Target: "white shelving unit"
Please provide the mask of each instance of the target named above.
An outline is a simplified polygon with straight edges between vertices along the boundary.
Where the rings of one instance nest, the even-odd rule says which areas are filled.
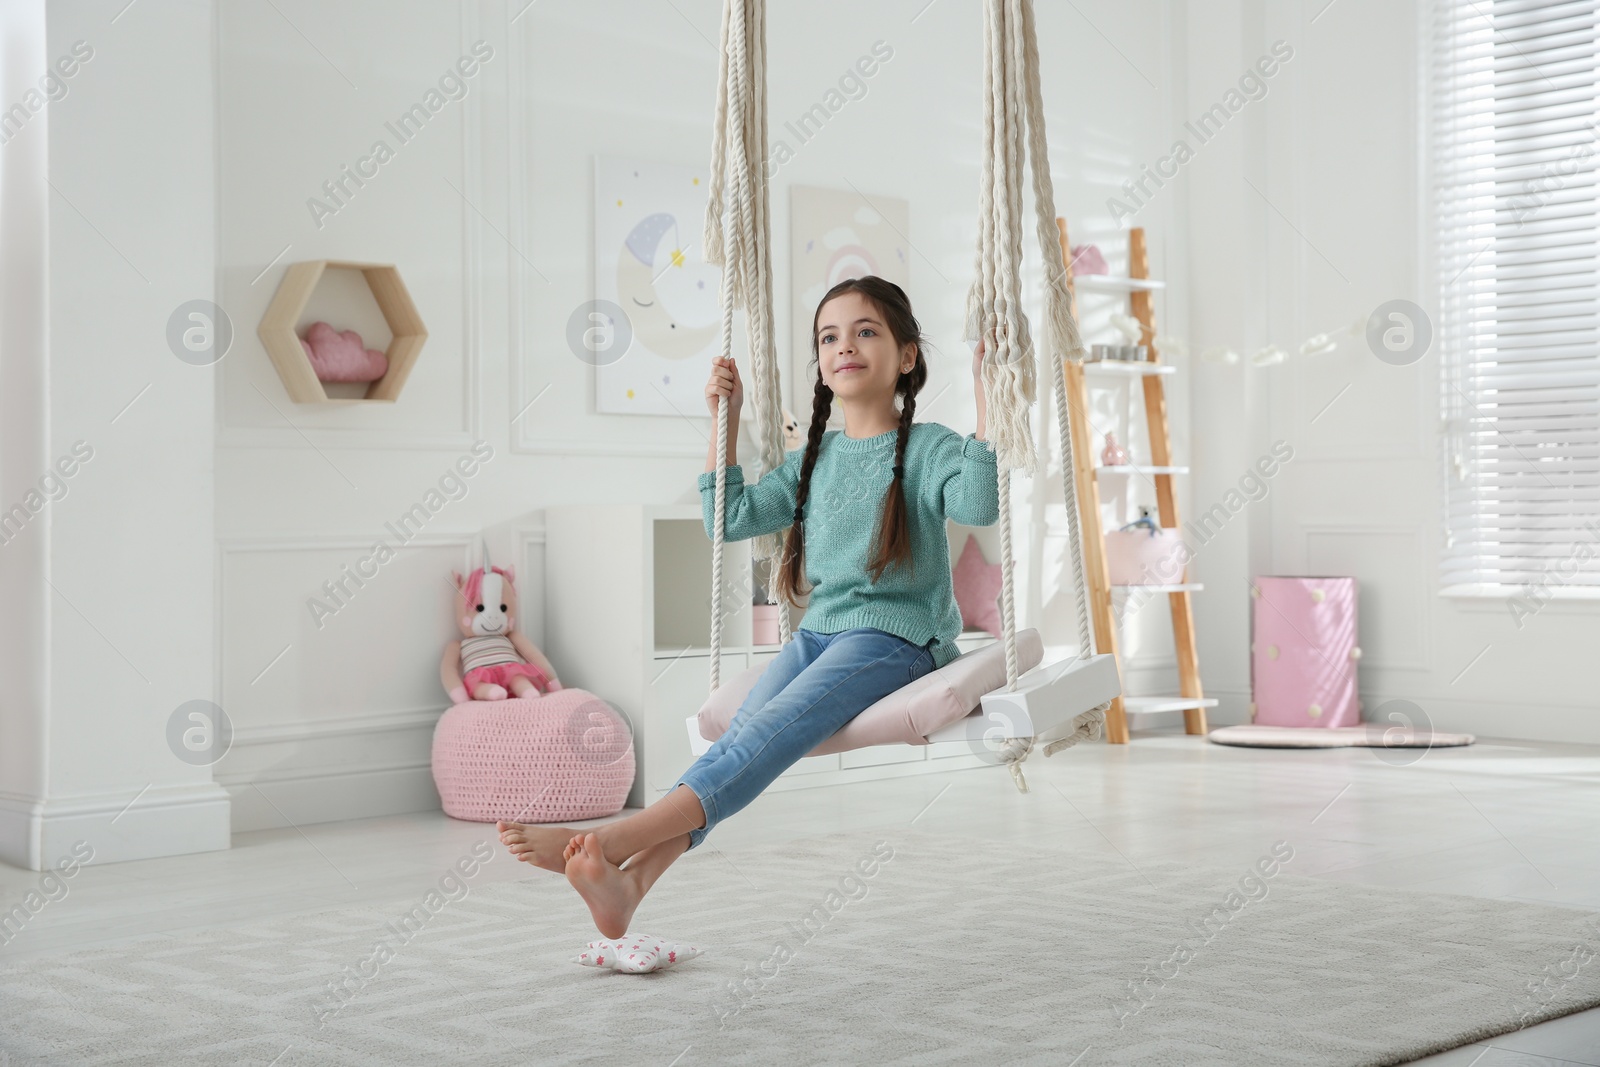
[[[1073,274],[1065,220],[1056,220],[1072,293],[1095,292],[1122,296],[1140,328],[1140,342],[1147,346],[1148,359],[1141,361],[1103,360],[1065,366],[1068,402],[1075,416],[1071,423],[1076,484],[1085,543],[1084,558],[1097,651],[1118,654],[1121,642],[1113,595],[1131,597],[1136,593],[1165,595],[1169,601],[1179,693],[1169,696],[1121,697],[1111,703],[1106,722],[1106,737],[1111,744],[1130,741],[1129,719],[1140,714],[1182,710],[1186,733],[1203,736],[1207,731],[1205,709],[1218,703],[1203,696],[1190,595],[1204,587],[1185,578],[1171,584],[1111,585],[1103,533],[1109,526],[1100,510],[1100,484],[1115,492],[1125,492],[1135,474],[1153,485],[1162,529],[1180,529],[1175,478],[1189,473],[1189,467],[1173,463],[1165,395],[1166,376],[1176,372],[1176,367],[1159,360],[1151,294],[1165,288],[1164,283],[1150,278],[1148,254],[1143,227],[1129,229],[1128,277]],[[1150,463],[1096,466],[1088,426],[1090,384],[1131,388],[1136,379],[1143,399]]]
[[[642,807],[664,794],[693,760],[683,720],[698,711],[709,695],[711,548],[699,505],[622,505],[564,505],[546,510],[546,650],[566,685],[591,691],[627,716],[633,730],[638,771],[627,804]],[[891,745],[803,759],[769,787],[773,790],[876,779],[990,764],[960,743],[927,746]],[[752,643],[752,595],[766,586],[752,564],[749,541],[725,543],[721,681],[726,684],[748,667],[764,664],[779,654],[780,646]],[[987,632],[961,634],[956,643],[965,653],[995,640]],[[800,626],[804,612],[790,609],[791,627]],[[951,524],[951,540],[958,544],[964,528]]]

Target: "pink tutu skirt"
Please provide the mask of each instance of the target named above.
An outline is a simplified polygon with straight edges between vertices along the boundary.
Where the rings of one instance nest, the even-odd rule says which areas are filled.
[[[463,684],[469,694],[479,685],[485,683],[498,685],[510,691],[510,680],[521,675],[530,678],[539,691],[546,691],[549,684],[549,677],[540,668],[533,664],[512,662],[481,667],[468,672],[463,679]]]

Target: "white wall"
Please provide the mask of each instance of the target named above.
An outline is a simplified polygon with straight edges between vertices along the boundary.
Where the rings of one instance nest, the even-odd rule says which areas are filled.
[[[436,680],[438,655],[452,632],[446,572],[475,558],[478,532],[487,531],[495,558],[519,563],[530,634],[562,623],[540,616],[541,508],[570,501],[693,502],[711,420],[595,415],[589,371],[564,342],[568,314],[592,296],[592,157],[599,152],[701,166],[708,160],[720,3],[442,4],[357,2],[329,5],[283,0],[276,5],[222,5],[219,17],[221,299],[240,328],[235,352],[222,364],[217,402],[218,686],[238,730],[234,750],[216,769],[233,798],[236,829],[432,807],[427,745],[445,700]],[[914,249],[909,294],[938,350],[924,403],[954,383],[922,416],[968,433],[975,425],[967,353],[958,336],[976,229],[981,23],[973,5],[914,1],[868,5],[836,1],[770,5],[769,104],[774,125],[809,108],[878,39],[894,49],[862,99],[851,102],[777,174],[772,198],[779,337],[789,337],[787,187],[804,183],[908,197]],[[1058,212],[1071,220],[1074,241],[1101,240],[1114,260],[1124,253],[1104,203],[1129,166],[1164,150],[1178,82],[1165,4],[1104,2],[1039,6],[1044,85]],[[287,263],[322,256],[398,263],[431,333],[402,401],[385,411],[291,405],[253,333]],[[495,451],[466,494],[432,519],[422,548],[407,549],[319,629],[305,604],[480,437]],[[304,202],[480,38],[495,50],[462,102],[452,103],[319,230]],[[1070,600],[1057,591],[1061,538],[1049,537],[1026,563],[1043,593],[1047,641],[1070,641]],[[1146,211],[1158,275],[1185,261],[1170,198]]]
[[[5,251],[4,418],[0,500],[32,513],[0,551],[7,656],[0,733],[0,856],[34,868],[53,865],[83,840],[97,862],[227,846],[229,803],[206,769],[178,760],[166,741],[169,717],[182,703],[216,697],[210,659],[213,635],[213,371],[178,360],[166,342],[169,316],[182,302],[213,297],[216,244],[211,6],[203,0],[179,0],[119,14],[122,4],[13,4],[6,8],[4,82],[8,108],[52,68],[65,73],[66,94],[38,109],[4,146],[3,233]]]
[[[427,745],[440,709],[437,656],[451,633],[448,570],[471,562],[484,532],[497,559],[519,564],[528,632],[544,634],[542,508],[568,501],[692,502],[710,420],[595,415],[589,369],[564,344],[566,317],[592,294],[592,156],[605,152],[700,166],[707,160],[720,5],[409,3],[399,19],[388,2],[189,3],[20,6],[5,28],[4,101],[17,100],[42,66],[83,38],[97,50],[70,88],[1,149],[5,290],[0,500],[13,504],[75,440],[92,441],[96,456],[0,555],[8,685],[0,700],[0,848],[32,865],[95,828],[103,857],[221,846],[229,804],[235,829],[432,807]],[[1247,717],[1249,576],[1310,570],[1355,573],[1362,581],[1363,692],[1370,713],[1388,698],[1415,700],[1438,726],[1500,736],[1594,739],[1581,663],[1598,625],[1591,605],[1554,603],[1518,632],[1502,603],[1442,600],[1437,585],[1436,355],[1409,369],[1385,366],[1348,338],[1335,354],[1264,369],[1200,363],[1204,347],[1293,346],[1399,295],[1432,306],[1420,172],[1421,31],[1414,6],[1344,0],[1321,13],[1248,0],[1183,4],[1098,2],[1038,8],[1058,213],[1122,269],[1126,224],[1148,228],[1155,274],[1172,285],[1155,300],[1160,328],[1190,342],[1170,394],[1177,455],[1196,469],[1182,507],[1190,517],[1221,500],[1275,440],[1295,456],[1197,557],[1202,675],[1223,723]],[[968,432],[974,415],[958,321],[971,265],[978,159],[979,19],[970,4],[826,2],[771,10],[770,108],[775,123],[805,110],[880,39],[895,55],[774,180],[777,326],[791,330],[787,244],[788,186],[813,183],[911,200],[911,296],[937,348],[922,416]],[[399,404],[383,407],[309,407],[290,403],[254,332],[287,262],[324,257],[398,263],[432,335]],[[494,50],[468,88],[320,227],[305,203],[480,40]],[[319,626],[307,605],[480,440],[495,454],[406,550]],[[1031,508],[1049,533],[1021,552],[1025,615],[1054,645],[1071,641],[1071,602],[1062,578],[1058,471],[1050,469]],[[234,750],[211,771],[172,760],[163,733],[173,707],[195,697],[221,702],[237,728]],[[167,350],[165,320],[182,301],[214,296],[233,319],[234,347],[216,368],[192,368]],[[1295,50],[1254,100],[1202,146],[1184,129],[1281,38]],[[1172,686],[1165,610],[1145,611],[1128,637],[1131,690]],[[1108,203],[1183,137],[1195,155],[1124,219]],[[1125,396],[1111,390],[1096,397],[1093,426],[1143,443]],[[1084,296],[1080,314],[1091,339],[1102,339],[1113,300]]]
[[[1428,240],[1429,203],[1425,194],[1425,32],[1421,5],[1344,0],[1319,14],[1322,5],[1190,4],[1190,98],[1216,92],[1276,39],[1291,43],[1296,56],[1274,80],[1235,156],[1197,159],[1191,195],[1221,209],[1192,214],[1190,275],[1198,339],[1207,344],[1243,334],[1252,347],[1274,340],[1292,351],[1287,365],[1259,370],[1201,367],[1195,404],[1198,501],[1209,507],[1273,440],[1290,443],[1295,457],[1273,478],[1267,500],[1248,506],[1200,556],[1195,566],[1214,591],[1202,596],[1202,659],[1209,687],[1228,697],[1227,719],[1242,722],[1248,690],[1247,577],[1256,574],[1354,574],[1360,581],[1361,688],[1367,719],[1387,721],[1386,701],[1411,701],[1435,727],[1500,737],[1596,742],[1600,737],[1589,659],[1600,635],[1600,607],[1593,602],[1553,602],[1519,629],[1505,601],[1442,598],[1437,563],[1442,539],[1437,350],[1406,368],[1381,363],[1359,338],[1344,337],[1333,355],[1299,358],[1292,347],[1312,334],[1362,319],[1387,299],[1409,298],[1430,312],[1438,306]],[[1251,414],[1246,426],[1236,416],[1241,396]]]
[[[8,513],[49,463],[46,419],[39,417],[48,401],[48,233],[46,218],[49,206],[47,125],[29,108],[26,125],[6,129],[6,142],[0,150],[0,413],[0,486]],[[37,525],[35,536],[13,538],[0,548],[0,611],[4,612],[6,640],[0,642],[0,675],[9,680],[0,692],[0,856],[14,863],[37,867],[35,807],[45,788],[47,652],[48,587],[37,578],[47,568],[48,540]],[[38,91],[37,80],[46,61],[47,34],[44,2],[12,5],[0,27],[0,91],[8,105]]]

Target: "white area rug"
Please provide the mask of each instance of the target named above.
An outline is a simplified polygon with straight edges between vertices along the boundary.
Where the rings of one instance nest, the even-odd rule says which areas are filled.
[[[672,970],[634,977],[568,962],[594,934],[581,900],[556,876],[474,886],[426,917],[403,941],[392,924],[423,901],[419,895],[384,908],[346,909],[0,965],[0,1043],[13,1067],[26,1064],[561,1064],[917,1064],[1330,1065],[1393,1064],[1600,1003],[1600,915],[1547,906],[1385,890],[1299,877],[1262,842],[1264,876],[1246,880],[1254,867],[1198,869],[1158,861],[1145,864],[991,841],[891,830],[809,838],[725,857],[706,843],[667,873],[639,915],[636,930],[694,942],[705,954]],[[327,987],[344,973],[348,999],[335,1000]],[[377,943],[391,947],[394,958],[373,963]]]

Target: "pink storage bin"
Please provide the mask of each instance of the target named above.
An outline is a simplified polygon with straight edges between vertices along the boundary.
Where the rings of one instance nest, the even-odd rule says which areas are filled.
[[[1114,585],[1178,584],[1184,581],[1183,543],[1179,530],[1164,528],[1153,532],[1146,529],[1107,532],[1104,536],[1109,581]]]
[[[778,605],[752,605],[752,645],[778,645],[780,640]]]
[[[1348,727],[1360,724],[1357,672],[1360,651],[1357,641],[1357,581],[1350,577],[1289,577],[1257,577],[1253,587],[1252,683],[1253,687],[1252,721],[1260,725],[1310,727]]]
[[[627,720],[592,692],[568,687],[538,698],[466,702],[447,709],[436,725],[432,748],[432,772],[446,815],[476,823],[506,820],[541,823],[600,818],[621,811],[635,777],[635,750]]]

